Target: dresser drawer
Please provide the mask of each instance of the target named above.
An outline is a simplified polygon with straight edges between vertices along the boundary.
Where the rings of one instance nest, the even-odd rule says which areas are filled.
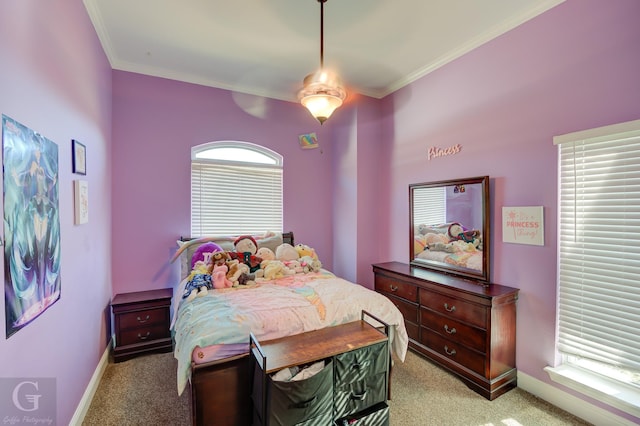
[[[389,294],[385,294],[390,301],[396,306],[406,320],[410,322],[417,323],[418,321],[418,304],[409,302]]]
[[[419,341],[419,325],[411,322],[405,321],[405,327],[409,338],[415,341]]]
[[[119,335],[120,341],[116,342],[118,346],[124,346],[137,343],[146,343],[151,341],[170,337],[170,332],[168,327],[164,324],[163,324],[141,327],[120,331]]]
[[[486,331],[483,329],[478,329],[457,321],[448,316],[444,316],[427,309],[421,308],[420,312],[421,316],[420,323],[424,326],[445,337],[455,342],[460,343],[482,352],[486,352]]]
[[[385,276],[377,276],[375,280],[375,290],[384,293],[390,294],[407,300],[411,302],[418,302],[418,291],[415,285],[410,284],[392,279]]]
[[[430,330],[423,327],[421,330],[421,343],[450,360],[464,366],[481,375],[485,376],[485,365],[486,357],[454,341],[444,338]]]
[[[169,324],[168,309],[164,308],[160,308],[158,309],[151,309],[134,312],[119,314],[120,327],[122,330],[132,328],[146,327],[148,326],[162,324]]]
[[[469,323],[483,329],[487,329],[486,316],[487,308],[482,306],[448,296],[433,292],[431,293],[420,291],[420,305],[457,320]]]

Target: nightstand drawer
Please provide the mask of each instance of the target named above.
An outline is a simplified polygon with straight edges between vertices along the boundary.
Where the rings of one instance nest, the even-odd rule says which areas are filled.
[[[120,325],[121,329],[137,328],[142,327],[147,327],[153,325],[161,324],[161,325],[169,323],[168,319],[169,311],[165,308],[161,308],[157,309],[152,309],[135,312],[120,314]]]
[[[120,362],[142,354],[154,352],[167,352],[173,350],[173,344],[170,331],[170,316],[171,300],[173,292],[171,288],[163,289],[142,291],[116,294],[111,303],[114,316],[114,323],[115,345],[113,352],[115,362]]]
[[[115,343],[119,346],[124,346],[137,343],[144,343],[159,339],[170,337],[170,330],[163,324],[160,325],[144,327],[122,331],[120,333],[120,341]]]

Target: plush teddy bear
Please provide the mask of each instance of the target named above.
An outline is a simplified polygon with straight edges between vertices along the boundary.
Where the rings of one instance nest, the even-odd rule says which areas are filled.
[[[220,252],[215,252],[211,254],[210,261],[213,266],[220,265],[226,265],[226,263],[230,258],[230,257],[227,252],[223,251],[218,251]]]
[[[297,244],[295,247],[299,257],[309,256],[315,259],[319,259],[314,249],[307,245],[303,244]]]
[[[264,270],[264,279],[268,280],[272,280],[278,278],[284,277],[285,276],[292,275],[291,271],[288,269],[282,261],[272,260],[266,266]]]
[[[264,275],[264,269],[268,263],[276,258],[275,254],[270,248],[266,247],[260,247],[256,253],[256,257],[257,256],[262,259],[259,269],[255,271],[255,278],[262,278]]]
[[[218,264],[214,265],[211,275],[212,284],[214,289],[228,288],[233,286],[233,284],[226,276],[228,269],[227,265],[223,263],[224,264]]]

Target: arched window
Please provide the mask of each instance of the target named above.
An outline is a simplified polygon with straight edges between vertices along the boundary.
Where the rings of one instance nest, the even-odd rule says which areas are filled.
[[[219,141],[193,147],[191,153],[191,237],[207,235],[223,235],[260,234],[268,231],[283,232],[283,201],[282,192],[283,158],[280,154],[255,144],[237,141]]]

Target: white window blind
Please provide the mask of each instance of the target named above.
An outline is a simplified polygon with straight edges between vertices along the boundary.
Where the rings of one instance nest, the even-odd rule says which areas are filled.
[[[430,225],[441,224],[446,221],[446,187],[436,187],[432,188],[418,188],[413,191],[413,220],[414,224],[426,224]]]
[[[559,261],[558,350],[565,355],[598,362],[632,373],[640,371],[640,245],[640,120],[632,122],[555,137],[553,142],[559,145]]]
[[[192,155],[191,172],[191,237],[207,235],[221,235],[260,234],[268,231],[283,232],[282,158],[270,151],[261,149],[255,145],[240,142],[234,143],[225,142],[216,147],[215,143],[207,144],[205,149],[196,150],[196,155]],[[256,153],[274,157],[272,164],[252,161],[242,161],[243,158],[252,158]],[[228,151],[233,146],[239,149],[233,149],[233,159],[221,160],[212,153],[216,149]]]

